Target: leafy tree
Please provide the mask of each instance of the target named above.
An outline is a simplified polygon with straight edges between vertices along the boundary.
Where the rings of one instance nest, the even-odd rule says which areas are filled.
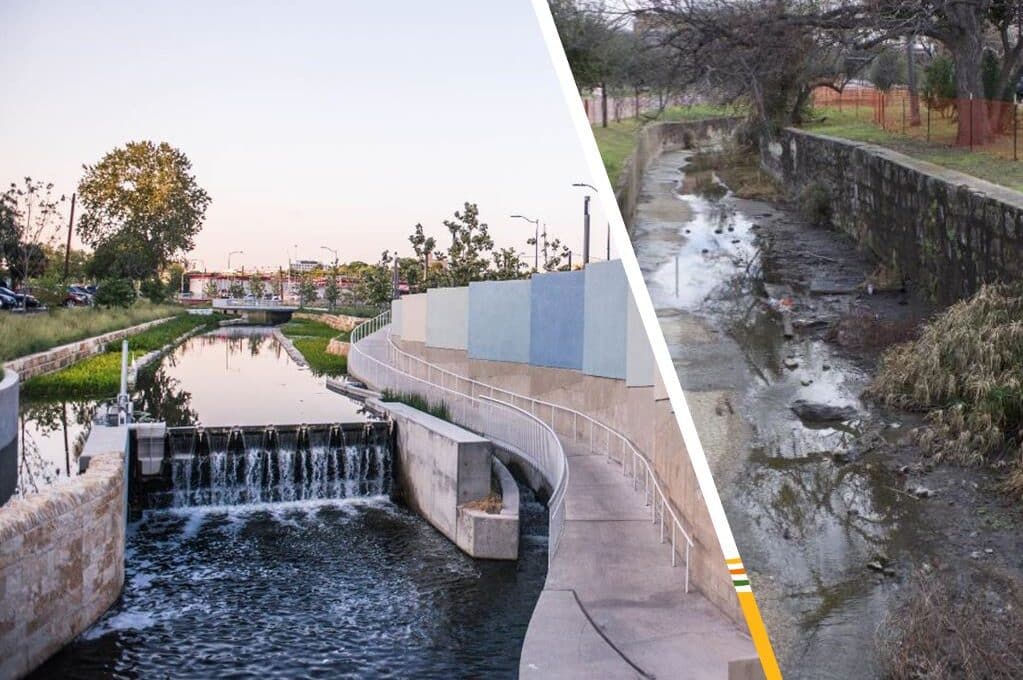
[[[206,282],[204,286],[203,293],[204,297],[211,300],[216,299],[219,295],[218,285],[214,279],[210,278]]]
[[[165,302],[168,298],[168,288],[160,278],[153,277],[145,280],[141,283],[139,291],[142,296],[157,304]]]
[[[167,278],[166,287],[169,295],[172,296],[182,292],[185,281],[185,267],[179,263],[172,263],[167,270]]]
[[[336,306],[340,296],[340,289],[338,283],[338,270],[336,266],[332,266],[328,271],[325,288],[324,297],[328,304],[329,309],[333,311]]]
[[[47,248],[52,248],[56,239],[60,206],[65,200],[65,196],[54,197],[52,184],[25,177],[21,184],[11,183],[8,188],[0,197],[0,259],[5,260],[12,286],[16,287],[27,278],[41,276],[45,270],[47,262]]]
[[[108,153],[95,165],[87,166],[78,189],[83,211],[76,230],[84,243],[99,250],[112,242],[116,244],[113,253],[119,255],[116,269],[123,275],[130,272],[133,278],[145,278],[158,274],[176,253],[193,249],[195,236],[201,228],[210,197],[197,183],[191,171],[191,163],[184,153],[163,142],[130,142]],[[120,261],[128,252],[148,252],[148,256],[133,268]]]
[[[130,280],[118,278],[102,280],[97,289],[95,300],[96,306],[109,307],[127,307],[133,304],[136,299],[136,292],[134,286]]]
[[[494,263],[494,270],[491,278],[498,280],[505,280],[518,279],[522,277],[529,268],[521,259],[515,248],[501,248],[492,254]]]
[[[304,307],[317,298],[317,290],[311,273],[305,273],[300,280],[299,289],[299,293],[300,307]]]
[[[265,284],[261,276],[254,273],[249,280],[249,292],[257,299],[262,299],[265,292]]]
[[[436,254],[436,239],[425,235],[422,224],[417,223],[409,240],[412,245],[420,268],[420,273],[405,277],[412,289],[421,291],[431,286],[431,273],[436,273],[436,269],[430,269],[430,259],[432,255],[435,260],[439,259]],[[437,281],[433,281],[435,286]]]
[[[389,251],[384,250],[377,264],[368,266],[362,273],[356,292],[360,300],[366,304],[374,306],[383,306],[392,299],[393,293],[392,267],[394,259]]]
[[[272,294],[280,299],[283,299],[283,272],[279,270],[278,276],[273,279],[272,284]]]
[[[245,297],[245,291],[243,283],[237,279],[232,279],[229,284],[228,290],[229,298],[238,299]]]
[[[121,278],[140,280],[153,276],[159,269],[159,264],[154,253],[146,248],[144,243],[133,239],[127,234],[117,234],[99,243],[95,248],[92,258],[86,268],[87,274],[94,279]]]
[[[889,48],[881,51],[874,60],[871,66],[869,76],[874,85],[883,92],[888,92],[893,86],[905,83],[905,64],[900,54],[894,49]]]
[[[484,279],[490,263],[489,255],[493,249],[493,241],[488,232],[488,225],[479,221],[477,204],[465,202],[463,212],[455,211],[453,219],[442,222],[452,236],[452,243],[448,251],[448,274],[451,286],[465,286],[470,282]]]

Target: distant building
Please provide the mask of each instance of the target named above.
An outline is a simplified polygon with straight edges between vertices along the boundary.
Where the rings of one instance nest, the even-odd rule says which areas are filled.
[[[296,260],[291,263],[291,270],[298,273],[306,273],[325,267],[321,262],[312,260]]]

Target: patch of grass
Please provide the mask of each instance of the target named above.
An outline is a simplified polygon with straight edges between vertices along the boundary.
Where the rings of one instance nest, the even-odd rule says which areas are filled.
[[[375,307],[363,305],[347,305],[336,307],[331,313],[331,311],[318,308],[314,309],[310,308],[302,309],[303,313],[314,314],[325,314],[344,315],[366,319],[373,318],[379,315],[383,310]]]
[[[0,361],[6,361],[98,335],[181,313],[182,307],[175,305],[156,305],[140,302],[126,309],[76,308],[56,308],[44,313],[23,315],[0,312]]]
[[[612,186],[616,184],[624,162],[634,149],[636,141],[636,133],[646,124],[657,121],[676,121],[695,120],[725,116],[740,115],[733,107],[700,104],[696,105],[668,108],[658,117],[654,119],[646,118],[630,119],[619,122],[609,122],[608,127],[604,128],[598,123],[591,127]]]
[[[424,397],[418,394],[412,393],[396,393],[389,390],[384,390],[381,397],[381,401],[388,402],[399,402],[443,420],[451,422],[450,412],[445,402],[432,403]]]
[[[822,119],[803,126],[808,131],[852,140],[871,143],[888,148],[918,159],[929,162],[1023,192],[1023,162],[1009,160],[992,153],[935,143],[883,130],[868,120],[859,119],[854,112],[824,108],[814,111]]]
[[[347,357],[332,354],[325,351],[331,338],[317,337],[297,337],[292,340],[295,347],[304,357],[313,373],[317,375],[337,376],[347,374]]]
[[[972,298],[955,304],[924,326],[918,339],[892,347],[883,356],[880,370],[865,394],[891,406],[927,412],[927,425],[918,431],[918,441],[931,455],[963,464],[976,464],[985,462],[1008,463],[1014,467],[1006,486],[1012,492],[1023,495],[1023,282],[1010,284],[986,285]]]
[[[687,177],[701,173],[715,173],[736,196],[745,199],[763,201],[777,201],[783,197],[782,188],[769,174],[763,171],[756,153],[733,144],[723,150],[699,152],[693,155],[687,167]]]
[[[21,395],[26,398],[62,397],[88,398],[113,396],[118,391],[120,384],[120,341],[107,345],[105,352],[85,359],[59,371],[31,378],[21,386]],[[130,350],[136,357],[161,348],[193,329],[214,326],[225,317],[217,314],[205,316],[183,314],[128,338]]]

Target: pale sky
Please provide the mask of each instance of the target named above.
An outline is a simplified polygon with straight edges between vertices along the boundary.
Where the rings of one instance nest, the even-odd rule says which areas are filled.
[[[498,246],[513,246],[533,257],[525,241],[534,227],[508,216],[516,212],[547,221],[548,232],[581,253],[583,190],[571,187],[572,182],[593,182],[529,0],[415,2],[96,2],[0,0],[0,70],[5,76],[0,97],[0,180],[3,186],[26,175],[55,182],[58,193],[74,192],[84,163],[94,164],[109,150],[131,140],[167,141],[189,155],[197,179],[213,199],[192,257],[210,270],[226,268],[228,250],[244,250],[231,261],[247,268],[285,265],[288,258],[331,260],[323,245],[339,249],[341,260],[375,261],[384,248],[412,253],[406,237],[418,221],[445,249],[449,239],[441,222],[467,200],[477,202]],[[606,221],[597,200],[593,200],[594,256],[605,256]]]

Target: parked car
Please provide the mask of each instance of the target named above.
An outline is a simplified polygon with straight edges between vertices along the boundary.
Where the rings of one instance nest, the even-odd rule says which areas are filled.
[[[0,286],[0,294],[2,294],[14,298],[16,301],[16,308],[38,308],[41,306],[38,300],[33,295],[27,294],[17,293],[8,288]]]
[[[93,298],[82,288],[72,285],[67,288],[65,297],[62,303],[64,307],[87,306],[93,304]]]
[[[17,300],[12,296],[0,292],[0,309],[12,309],[17,308],[19,304]]]

